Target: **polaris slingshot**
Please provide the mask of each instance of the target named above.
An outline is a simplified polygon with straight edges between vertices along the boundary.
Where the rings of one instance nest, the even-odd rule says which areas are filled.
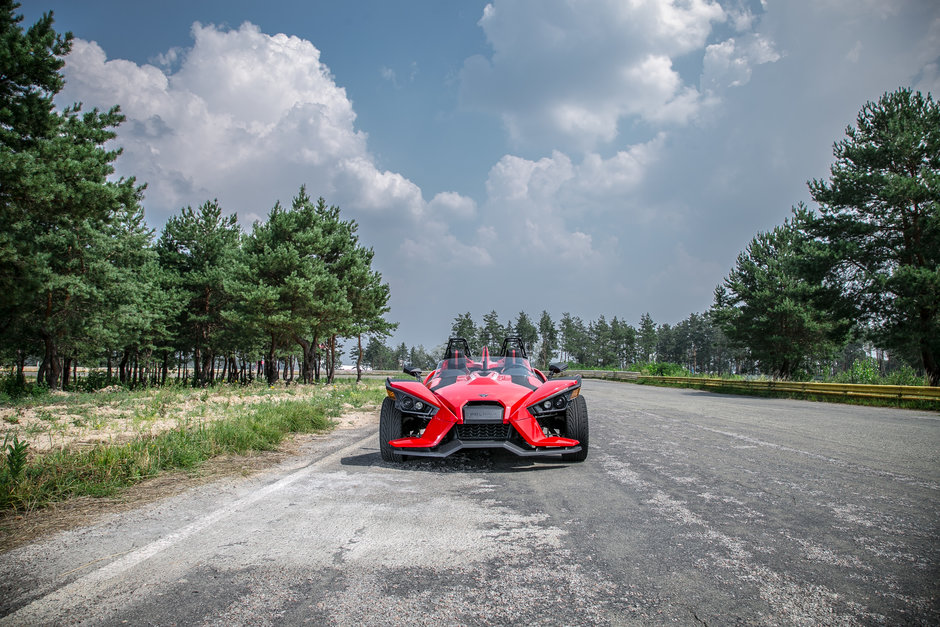
[[[589,433],[587,406],[581,392],[581,376],[557,377],[568,364],[552,364],[547,377],[529,363],[522,340],[516,336],[504,339],[499,356],[491,357],[484,346],[479,362],[472,359],[467,341],[462,338],[450,338],[442,363],[421,380],[421,371],[406,365],[405,370],[414,380],[386,379],[387,398],[383,401],[380,417],[379,441],[382,460],[399,463],[406,457],[445,457],[463,449],[504,449],[521,456],[561,455],[563,460],[578,462],[587,458]]]

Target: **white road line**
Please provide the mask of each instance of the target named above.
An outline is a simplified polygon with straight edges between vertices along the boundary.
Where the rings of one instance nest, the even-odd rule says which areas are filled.
[[[0,625],[10,625],[43,624],[67,614],[69,608],[80,606],[93,594],[95,588],[119,576],[157,554],[179,543],[189,537],[213,525],[222,519],[243,509],[270,495],[280,491],[324,466],[360,448],[367,443],[376,441],[374,433],[338,451],[298,469],[279,480],[226,505],[175,532],[166,535],[42,597],[21,608],[14,613],[0,619]]]

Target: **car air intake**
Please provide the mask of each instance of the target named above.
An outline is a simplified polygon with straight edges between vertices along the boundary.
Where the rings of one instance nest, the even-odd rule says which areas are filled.
[[[507,424],[498,423],[500,424],[461,424],[455,425],[457,439],[464,441],[475,440],[493,440],[500,441],[509,439],[511,426]]]

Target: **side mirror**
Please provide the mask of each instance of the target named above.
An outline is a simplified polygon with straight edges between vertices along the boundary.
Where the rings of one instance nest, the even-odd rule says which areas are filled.
[[[413,367],[411,364],[404,364],[403,372],[407,374],[416,378],[420,378],[422,371],[421,369]]]
[[[569,367],[567,363],[553,363],[549,365],[549,370],[552,376],[558,375]]]

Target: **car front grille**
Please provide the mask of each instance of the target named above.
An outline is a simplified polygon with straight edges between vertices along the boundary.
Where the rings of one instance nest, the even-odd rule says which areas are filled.
[[[511,426],[507,424],[498,423],[500,424],[461,424],[455,425],[456,429],[456,437],[460,440],[505,440],[509,438]]]

